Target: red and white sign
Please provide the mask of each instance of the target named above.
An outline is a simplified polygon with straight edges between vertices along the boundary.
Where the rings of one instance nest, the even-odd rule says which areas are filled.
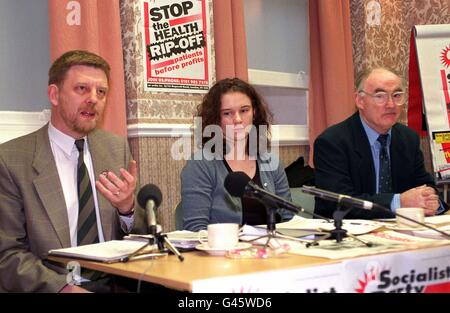
[[[362,257],[348,259],[334,263],[307,267],[301,265],[297,268],[284,269],[280,268],[248,274],[214,277],[198,280],[192,282],[192,292],[227,293],[263,293],[272,292],[327,293],[450,293],[450,278],[449,245],[428,248]],[[255,259],[250,262],[264,262],[264,260]]]
[[[344,292],[371,293],[446,293],[450,292],[450,268],[448,257],[447,248],[430,249],[400,253],[380,255],[364,258],[347,260],[343,264]]]
[[[187,0],[183,1],[165,0],[143,0],[143,13],[145,64],[145,91],[169,92],[206,93],[211,83],[211,60],[209,6],[206,0]]]
[[[428,133],[430,140],[434,171],[440,179],[446,179],[450,178],[450,95],[449,91],[450,87],[450,24],[440,25],[421,25],[415,26],[411,37],[410,54],[410,64],[409,75],[410,83],[408,115],[408,124],[419,132],[423,123],[422,118],[422,110],[425,115],[428,129]],[[423,100],[423,110],[422,107],[422,98]]]

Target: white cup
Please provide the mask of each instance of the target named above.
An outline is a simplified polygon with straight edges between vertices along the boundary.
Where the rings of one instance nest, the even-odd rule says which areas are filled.
[[[208,224],[208,241],[199,239],[203,243],[207,243],[210,248],[217,249],[230,249],[236,247],[238,243],[239,237],[239,224],[229,223],[219,223],[215,224]]]
[[[413,207],[409,208],[398,208],[396,211],[398,214],[412,219],[418,222],[424,223],[424,209],[422,208],[418,208]],[[422,226],[411,221],[405,219],[397,215],[396,217],[397,225],[401,227],[420,227]]]

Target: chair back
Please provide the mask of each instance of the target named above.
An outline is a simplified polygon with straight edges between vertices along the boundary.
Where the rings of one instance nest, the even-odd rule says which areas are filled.
[[[315,203],[315,197],[312,195],[304,193],[301,189],[302,188],[291,188],[290,190],[293,203],[300,206],[306,211],[312,213],[314,213]],[[300,211],[299,215],[306,218],[311,218],[313,217],[309,214]]]
[[[176,207],[175,210],[175,226],[176,230],[182,230],[184,229],[183,224],[183,215],[181,202],[179,202]]]

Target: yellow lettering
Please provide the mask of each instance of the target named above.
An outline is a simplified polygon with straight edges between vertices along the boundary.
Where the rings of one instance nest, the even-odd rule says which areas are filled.
[[[450,133],[438,133],[433,135],[435,135],[435,137],[434,141],[438,144],[446,143],[450,143]]]

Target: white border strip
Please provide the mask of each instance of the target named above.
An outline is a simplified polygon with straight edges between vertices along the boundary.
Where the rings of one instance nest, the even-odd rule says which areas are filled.
[[[147,137],[174,137],[191,136],[192,134],[191,124],[157,124],[144,123],[138,124],[128,125],[128,138]],[[284,146],[289,145],[306,145],[309,143],[308,136],[308,129],[306,125],[274,125],[271,130],[272,134],[272,144],[276,144]]]
[[[25,135],[34,131],[38,129],[48,122],[50,117],[50,110],[44,110],[40,112],[28,112],[0,111],[0,143],[2,143],[21,136]]]
[[[299,72],[298,74],[281,72],[259,70],[253,69],[248,69],[249,83],[256,85],[263,86],[277,87],[294,88],[303,89],[307,90],[309,83],[309,77],[307,73],[303,72]]]
[[[174,124],[152,123],[141,123],[137,124],[127,125],[128,135],[129,138],[146,137],[172,137],[191,136],[192,132],[190,124]]]
[[[50,120],[50,110],[45,110],[41,112],[22,112],[0,111],[0,144],[17,137],[25,135],[34,131],[41,127]],[[192,136],[191,124],[158,124],[143,123],[128,125],[128,138],[147,137],[173,137]],[[308,127],[305,125],[274,125],[271,130],[272,134],[272,143],[283,146],[294,145],[307,145],[309,141],[308,138]]]

